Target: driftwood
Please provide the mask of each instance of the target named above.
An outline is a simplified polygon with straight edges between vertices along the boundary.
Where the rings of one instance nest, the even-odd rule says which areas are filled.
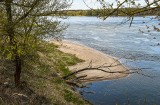
[[[83,78],[87,77],[87,75],[83,75],[83,76],[76,77],[76,78],[71,81],[75,82]]]
[[[96,92],[92,91],[88,91],[85,90],[81,91],[81,94],[85,93],[96,94]]]
[[[67,79],[71,76],[79,73],[80,72],[86,71],[89,70],[98,70],[108,73],[118,73],[119,72],[120,73],[125,71],[120,71],[112,72],[109,68],[109,67],[113,67],[121,65],[120,63],[119,63],[115,65],[114,64],[120,59],[115,60],[112,64],[111,62],[111,64],[106,66],[107,63],[104,63],[103,65],[96,67],[92,67],[92,62],[91,60],[88,66],[88,67],[74,71],[75,72],[72,72],[69,74],[63,77],[63,79]],[[108,71],[104,70],[104,68],[108,68],[110,70]],[[83,77],[83,76],[82,75],[82,77]]]
[[[70,77],[84,71],[92,70],[96,70],[101,71],[105,73],[116,74],[114,73],[129,74],[138,74],[148,77],[153,78],[153,76],[147,75],[142,73],[142,70],[146,69],[150,69],[148,68],[139,68],[141,69],[137,68],[133,69],[127,69],[127,67],[125,71],[117,71],[119,70],[115,71],[112,71],[110,68],[121,65],[121,63],[116,64],[118,63],[115,62],[119,62],[119,59],[116,60],[112,63],[110,65],[106,65],[107,63],[104,64],[97,67],[93,67],[92,64],[92,60],[89,64],[88,67],[81,69],[75,70],[77,71],[72,72],[67,75],[66,75],[62,78],[65,80],[67,80],[67,84],[78,87],[83,88],[81,87],[85,87],[83,85],[78,83],[77,81],[82,80],[88,80],[84,78],[88,76],[86,75],[80,76],[78,77],[73,78],[75,79],[69,80]],[[98,78],[102,78],[104,77],[100,77]]]
[[[105,73],[109,73],[113,74],[117,73],[128,74],[134,74],[135,73],[140,74],[144,76],[151,77],[151,78],[154,76],[150,76],[142,73],[142,69],[150,69],[148,68],[139,68],[131,69],[127,69],[124,71],[117,71],[119,70],[115,71],[112,71],[110,68],[117,66],[122,65],[121,63],[116,64],[114,64],[120,60],[118,59],[116,60],[112,63],[110,65],[106,65],[107,63],[104,64],[100,66],[96,67],[92,67],[92,61],[90,62],[88,67],[81,69],[75,71],[70,73],[70,74],[64,76],[63,79],[67,80],[67,79],[73,75],[75,75],[81,72],[91,70],[96,70],[101,71]],[[88,75],[84,75],[84,76],[77,77],[72,81],[75,81],[86,77]],[[107,68],[109,70],[104,70]]]
[[[70,81],[66,81],[67,84],[71,86],[76,87],[82,88],[86,87],[86,86],[77,82]]]
[[[65,78],[65,80],[72,76],[73,75],[77,74],[84,71],[93,70],[97,70],[101,71],[105,73],[109,73],[113,74],[117,73],[128,74],[138,73],[137,69],[136,71],[130,71],[132,70],[136,70],[134,69],[129,69],[131,70],[127,69],[126,71],[113,71],[109,68],[115,67],[121,65],[121,63],[116,64],[117,61],[118,63],[120,59],[118,59],[116,60],[112,63],[109,65],[105,65],[108,63],[105,63],[97,67],[93,67],[92,64],[92,60],[89,64],[88,67],[81,69],[75,70],[77,71],[72,72],[69,74],[63,77],[64,80]],[[87,77],[85,76],[80,76],[82,77],[77,77],[76,80],[82,78]],[[107,68],[109,70],[104,70]]]

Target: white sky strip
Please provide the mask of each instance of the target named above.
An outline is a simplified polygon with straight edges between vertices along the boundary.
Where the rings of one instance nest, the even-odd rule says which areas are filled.
[[[83,1],[83,0],[73,0],[73,3],[70,9],[73,10],[74,10],[83,9],[81,10],[89,9],[85,4]],[[96,1],[98,0],[84,0],[89,7],[93,8],[94,9],[100,8],[101,6],[99,2]],[[135,0],[136,5],[141,4],[141,6],[147,5],[146,4],[146,2],[147,0],[139,0]],[[117,5],[116,1],[118,0],[105,0],[106,2],[110,4],[113,3],[114,4],[113,7],[116,7]],[[149,0],[148,0],[149,2],[151,3],[152,2],[156,0]],[[118,1],[122,2],[125,0],[119,0]],[[127,4],[126,4],[123,6],[127,6]],[[158,1],[160,2],[160,0],[157,0]]]

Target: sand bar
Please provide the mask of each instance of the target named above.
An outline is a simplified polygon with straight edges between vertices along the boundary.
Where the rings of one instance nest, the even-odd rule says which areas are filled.
[[[107,80],[116,79],[128,76],[127,72],[129,71],[118,61],[112,57],[105,54],[92,48],[79,44],[69,41],[65,40],[61,42],[54,41],[50,41],[52,42],[58,45],[59,45],[59,50],[63,52],[73,54],[77,56],[79,58],[85,61],[81,63],[79,63],[73,66],[69,66],[69,69],[72,71],[78,70],[83,68],[92,67],[96,68],[94,67],[104,66],[101,68],[104,70],[112,72],[118,71],[122,72],[121,71],[124,73],[108,73],[98,70],[89,70],[81,72],[76,75],[77,77],[87,75],[87,76],[83,78],[83,82],[89,82],[94,81]],[[113,66],[108,68],[104,67],[105,66],[109,66],[111,65]]]

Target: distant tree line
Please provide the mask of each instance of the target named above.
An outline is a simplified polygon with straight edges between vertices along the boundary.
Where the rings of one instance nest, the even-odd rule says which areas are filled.
[[[91,9],[89,10],[68,10],[60,11],[60,15],[61,14],[68,16],[99,16],[106,15],[111,14],[109,13],[113,10],[111,9],[104,9],[106,10],[102,9]],[[126,13],[129,14],[133,12],[134,11],[138,11],[141,9],[139,8],[122,8],[118,9],[114,14],[111,15],[114,16],[126,16]],[[135,15],[138,16],[148,16],[146,15],[152,16],[156,14],[156,15],[160,15],[160,9],[151,9],[153,10],[144,11],[146,12],[141,12]]]

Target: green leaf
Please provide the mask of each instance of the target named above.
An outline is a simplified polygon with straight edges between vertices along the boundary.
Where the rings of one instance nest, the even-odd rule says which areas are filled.
[[[8,59],[12,59],[12,55],[13,56],[11,52],[7,55],[7,57]]]

